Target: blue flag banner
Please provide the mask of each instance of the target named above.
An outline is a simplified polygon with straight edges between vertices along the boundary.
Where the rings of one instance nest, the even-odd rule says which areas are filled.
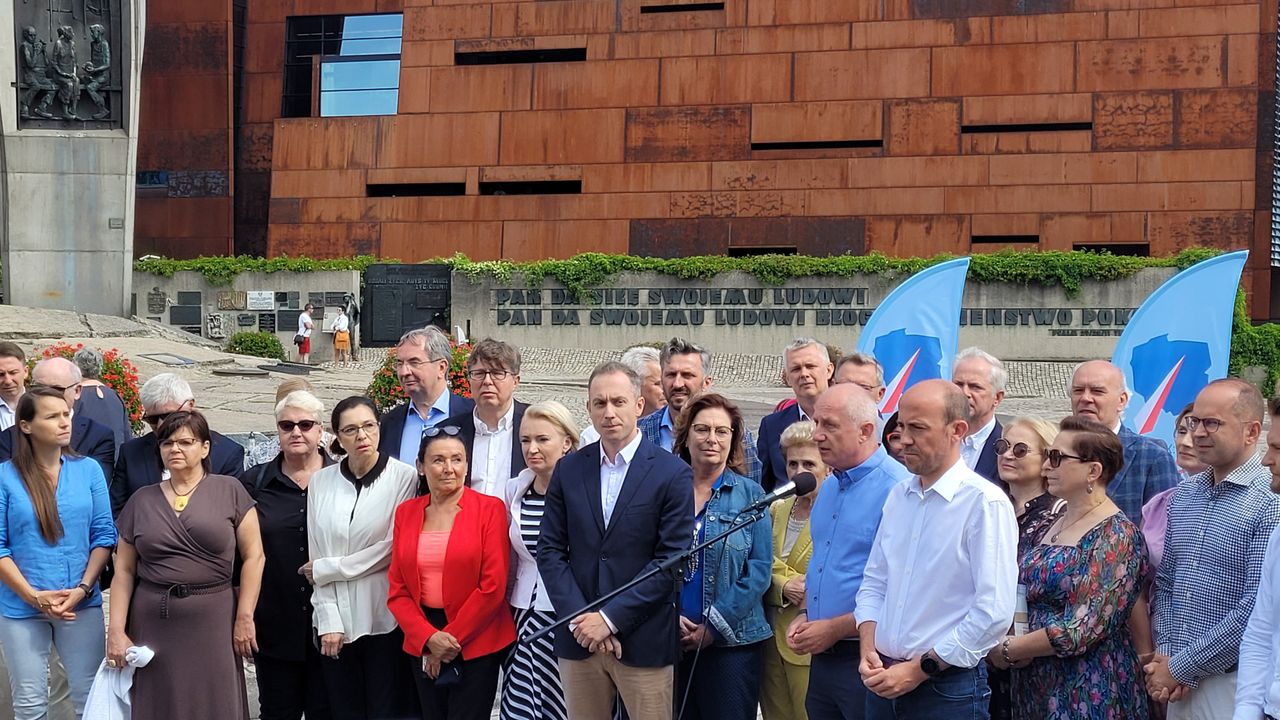
[[[1125,413],[1125,423],[1139,434],[1150,434],[1173,445],[1175,417],[1211,380],[1227,377],[1234,307],[1242,271],[1248,255],[1248,251],[1237,251],[1205,260],[1173,276],[1153,292],[1132,316],[1118,342],[1111,361],[1123,371],[1131,394]]]
[[[964,257],[932,266],[910,277],[891,292],[876,308],[858,338],[857,351],[871,354],[882,364],[887,382],[887,389],[880,410],[885,416],[895,412],[902,394],[918,381],[938,378],[949,379],[958,344],[961,304],[970,258]]]

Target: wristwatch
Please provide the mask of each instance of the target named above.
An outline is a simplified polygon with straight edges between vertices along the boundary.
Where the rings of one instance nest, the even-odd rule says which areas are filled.
[[[76,585],[76,587],[84,592],[86,598],[93,596],[93,588],[83,582]]]
[[[920,658],[920,666],[923,672],[929,677],[933,677],[942,672],[942,667],[939,661],[927,653]]]

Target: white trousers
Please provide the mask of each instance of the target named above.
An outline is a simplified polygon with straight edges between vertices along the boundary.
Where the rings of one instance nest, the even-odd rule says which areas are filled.
[[[1168,704],[1167,720],[1230,720],[1234,711],[1236,687],[1236,672],[1225,674],[1215,675],[1200,679],[1198,687],[1190,691],[1182,701]]]

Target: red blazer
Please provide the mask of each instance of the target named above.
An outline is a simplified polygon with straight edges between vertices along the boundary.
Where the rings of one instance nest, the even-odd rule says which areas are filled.
[[[426,495],[403,502],[395,511],[393,540],[389,571],[390,584],[388,606],[405,635],[404,651],[416,657],[421,656],[426,641],[439,630],[447,631],[460,642],[464,659],[476,658],[502,650],[515,641],[515,626],[506,600],[510,555],[507,511],[502,500],[465,488],[446,548],[443,593],[448,625],[438,629],[428,622],[421,608],[420,585],[417,551],[425,509],[430,505],[430,496]]]

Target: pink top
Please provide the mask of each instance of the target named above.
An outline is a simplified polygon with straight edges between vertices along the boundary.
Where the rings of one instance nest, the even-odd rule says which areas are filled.
[[[421,531],[419,538],[417,560],[420,582],[421,601],[426,607],[444,609],[443,582],[446,550],[451,530],[442,531]]]

